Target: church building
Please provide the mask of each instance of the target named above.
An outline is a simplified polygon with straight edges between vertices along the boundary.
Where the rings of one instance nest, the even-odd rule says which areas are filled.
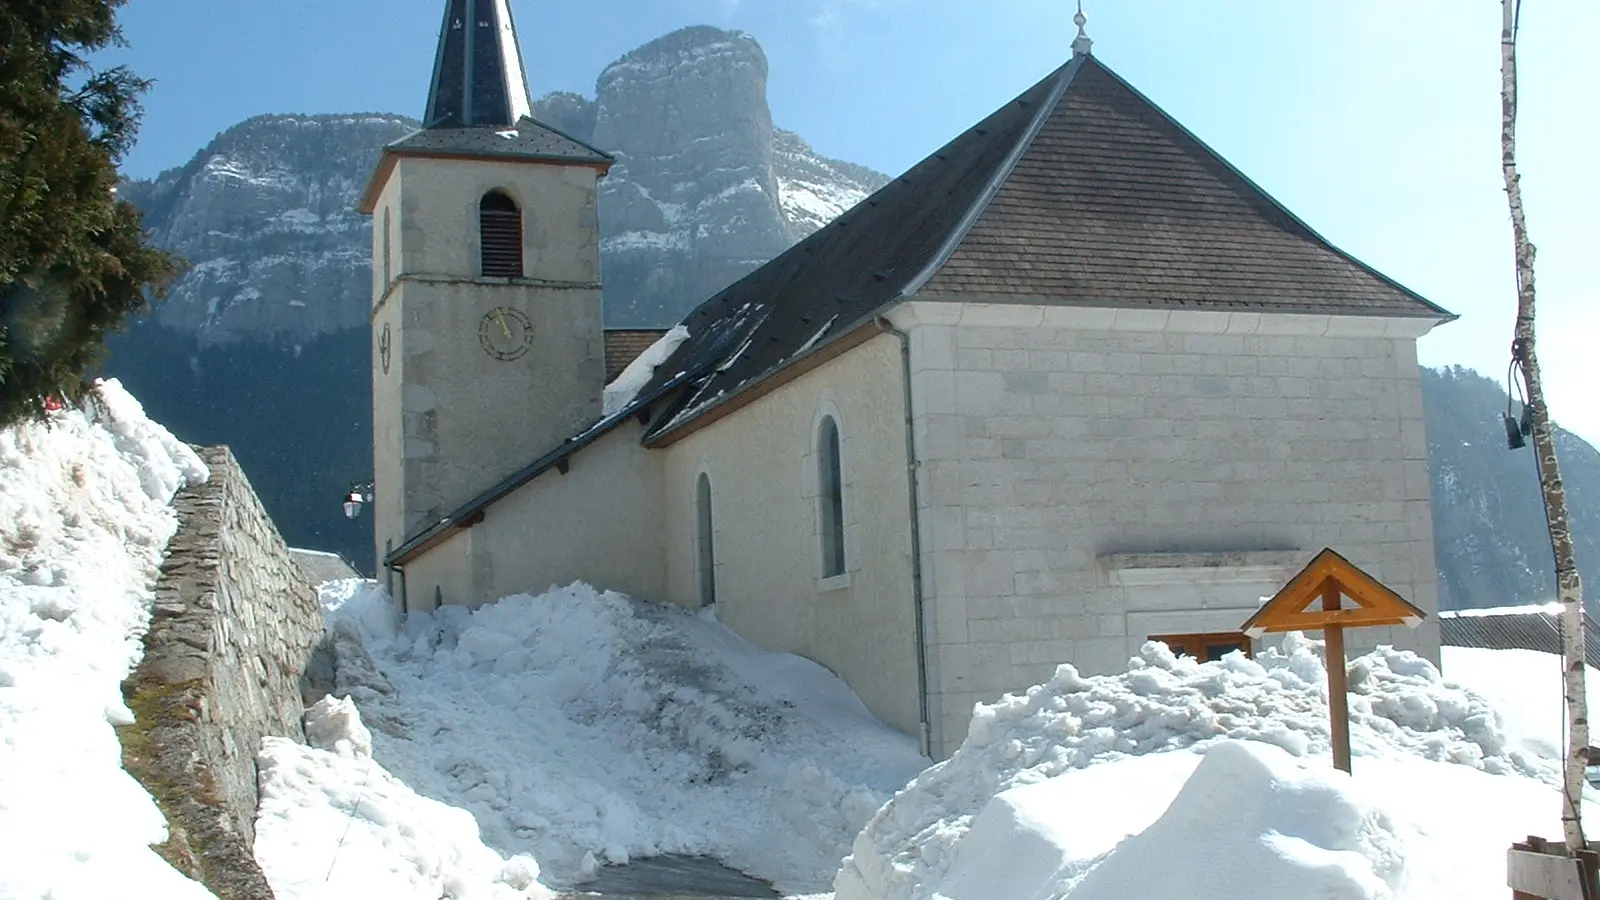
[[[1119,672],[1151,637],[1201,658],[1260,647],[1238,629],[1260,604],[1324,547],[1332,547],[1432,615],[1438,604],[1416,339],[1454,316],[1332,246],[1098,59],[1081,33],[1067,62],[828,225],[700,304],[670,333],[607,332],[603,324],[597,186],[613,159],[534,118],[508,0],[448,0],[423,128],[387,147],[361,203],[373,225],[374,507],[382,575],[408,611],[482,602],[580,580],[643,600],[715,609],[719,621],[758,646],[814,659],[847,682],[874,713],[942,759],[963,741],[972,704],[1046,679],[1061,662],[1087,673]],[[1416,629],[1371,629],[1352,638],[1414,649],[1437,662],[1439,633],[1431,618]]]

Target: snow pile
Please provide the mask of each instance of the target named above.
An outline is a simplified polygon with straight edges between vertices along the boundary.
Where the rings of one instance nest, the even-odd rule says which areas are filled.
[[[941,886],[975,820],[998,794],[1085,768],[1120,765],[1117,760],[1175,750],[1201,750],[1227,739],[1246,739],[1276,746],[1294,756],[1325,758],[1328,748],[1326,677],[1318,643],[1289,634],[1281,652],[1273,649],[1254,661],[1236,653],[1212,664],[1176,657],[1162,644],[1148,643],[1124,674],[1087,678],[1064,664],[1049,682],[976,708],[966,741],[951,759],[928,770],[881,810],[859,836],[836,881],[839,900],[923,898]],[[1552,794],[1559,767],[1509,741],[1490,705],[1480,696],[1445,681],[1434,666],[1412,653],[1383,648],[1352,661],[1349,681],[1352,742],[1358,771],[1371,759],[1405,757],[1509,776],[1533,790]],[[1116,830],[1116,820],[1103,822],[1105,804],[1066,800],[1069,809],[1093,809],[1085,815],[1103,832]],[[1161,802],[1151,815],[1123,816],[1123,836],[1145,828],[1173,796],[1156,790]],[[1168,754],[1192,766],[1196,755]]]
[[[371,758],[371,737],[352,701],[325,698],[306,713],[306,729],[311,748],[280,737],[267,737],[260,755],[261,803],[256,824],[256,856],[277,896],[286,900],[340,900],[351,896],[422,900],[450,897],[460,900],[511,900],[515,898],[547,898],[552,895],[538,884],[539,865],[526,854],[505,858],[482,844],[476,823],[469,812],[416,794]]]
[[[825,890],[852,838],[886,799],[927,764],[911,739],[880,724],[844,685],[813,662],[753,648],[706,615],[646,604],[577,584],[538,596],[518,595],[474,611],[459,606],[412,615],[397,629],[384,592],[347,583],[325,586],[325,602],[338,660],[338,692],[352,696],[371,729],[376,759],[416,791],[471,811],[491,848],[535,856],[553,884],[580,882],[600,865],[667,853],[713,856],[791,891]]]
[[[689,336],[686,326],[679,324],[668,331],[630,363],[603,391],[603,416],[610,416],[627,407],[653,376],[655,368],[665,362]]]
[[[1355,900],[1432,900],[1443,897],[1494,900],[1504,898],[1505,848],[1530,833],[1560,834],[1556,790],[1529,778],[1491,775],[1469,767],[1433,761],[1403,753],[1358,758],[1353,778],[1331,769],[1324,760],[1297,759],[1280,748],[1257,742],[1223,740],[1199,751],[1183,750],[1123,758],[1003,791],[986,805],[956,849],[950,870],[937,885],[917,894],[955,900],[1120,900],[1127,897],[1211,900],[1319,900],[1330,896]],[[1586,816],[1600,811],[1588,803]]]
[[[1563,754],[1566,719],[1563,688],[1563,662],[1560,655],[1531,650],[1515,649],[1502,650],[1446,646],[1441,649],[1441,666],[1446,680],[1484,696],[1499,714],[1502,726],[1512,746],[1559,764]],[[1587,666],[1589,722],[1600,722],[1600,670]]]
[[[121,767],[121,749],[112,726],[133,721],[119,693],[121,682],[141,657],[140,635],[148,622],[148,605],[164,547],[177,525],[169,501],[179,487],[207,478],[205,467],[190,449],[146,417],[139,403],[111,380],[81,409],[54,414],[47,424],[24,425],[0,431],[0,833],[6,840],[0,870],[0,897],[95,898],[117,896],[210,897],[203,888],[179,874],[149,848],[166,840],[166,822],[150,797]]]
[[[1334,897],[1356,900],[1388,900],[1406,871],[1405,838],[1396,832],[1402,828],[1377,802],[1363,796],[1342,773],[1330,768],[1309,768],[1279,748],[1264,743],[1225,742],[1211,748],[1161,817],[1141,832],[1129,838],[1082,879],[1071,894],[1079,900],[1119,900],[1130,897],[1151,897],[1154,885],[1178,875],[1172,890],[1197,900],[1234,900],[1246,884],[1251,895],[1285,900],[1317,900]],[[1201,878],[1181,878],[1181,873],[1204,874]]]

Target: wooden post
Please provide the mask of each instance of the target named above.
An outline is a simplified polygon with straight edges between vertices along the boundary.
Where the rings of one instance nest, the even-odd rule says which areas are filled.
[[[1339,624],[1329,624],[1323,629],[1325,640],[1325,660],[1328,676],[1331,740],[1334,766],[1347,773],[1351,772],[1351,757],[1347,685],[1346,658],[1344,646],[1344,627]],[[1328,611],[1337,610],[1341,607],[1342,592],[1337,581],[1330,576],[1322,583],[1323,609]]]

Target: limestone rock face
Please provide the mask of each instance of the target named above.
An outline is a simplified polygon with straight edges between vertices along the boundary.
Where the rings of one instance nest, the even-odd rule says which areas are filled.
[[[272,340],[300,343],[316,335],[367,325],[371,223],[354,209],[383,145],[415,129],[416,122],[395,115],[259,116],[224,131],[186,165],[148,182],[133,182],[121,191],[145,212],[145,222],[158,244],[183,256],[192,266],[158,307],[156,318],[165,327],[195,334],[206,344]]]
[[[594,142],[616,155],[617,165],[602,187],[603,247],[614,315],[642,321],[653,312],[651,298],[666,300],[678,314],[687,297],[701,299],[787,247],[793,236],[781,208],[778,182],[774,170],[773,127],[766,97],[768,67],[763,51],[749,35],[701,27],[680,30],[643,46],[607,67],[598,78]],[[662,259],[687,257],[692,263],[667,269],[661,266]]]

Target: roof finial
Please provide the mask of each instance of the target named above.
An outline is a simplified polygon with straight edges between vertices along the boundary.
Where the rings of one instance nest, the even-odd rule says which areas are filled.
[[[1076,37],[1072,43],[1073,56],[1080,56],[1091,55],[1092,41],[1085,32],[1086,19],[1082,7],[1082,0],[1078,0],[1076,14],[1073,19],[1078,29]]]

